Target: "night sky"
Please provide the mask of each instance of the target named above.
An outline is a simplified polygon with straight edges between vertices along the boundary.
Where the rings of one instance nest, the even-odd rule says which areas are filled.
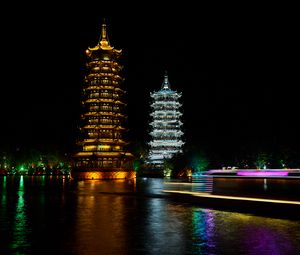
[[[149,130],[150,92],[161,88],[164,71],[167,70],[172,88],[182,93],[184,130],[186,144],[194,146],[230,157],[235,151],[256,148],[288,148],[299,152],[300,136],[299,117],[300,107],[298,87],[299,83],[298,45],[296,46],[297,31],[294,13],[279,6],[179,6],[175,9],[152,5],[136,6],[137,9],[119,9],[114,11],[112,6],[108,7],[85,4],[70,7],[57,4],[35,6],[25,5],[8,6],[2,10],[9,15],[1,18],[1,118],[1,149],[23,147],[21,146],[55,148],[69,152],[74,149],[76,132],[79,119],[80,91],[83,84],[85,61],[85,49],[96,45],[99,38],[102,21],[106,17],[110,42],[116,49],[123,49],[122,63],[125,67],[122,74],[125,79],[124,87],[127,91],[128,137],[131,141],[145,141]]]

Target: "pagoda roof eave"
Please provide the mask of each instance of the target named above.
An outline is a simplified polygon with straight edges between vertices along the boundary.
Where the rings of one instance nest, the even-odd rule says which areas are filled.
[[[76,158],[85,157],[89,157],[93,156],[100,157],[124,157],[122,156],[130,157],[134,157],[132,156],[134,155],[129,152],[79,152],[72,156]]]
[[[122,140],[115,140],[111,139],[113,140],[97,139],[87,139],[83,141],[82,144],[115,144],[119,145],[120,144],[126,144],[126,142]]]
[[[118,50],[114,48],[115,47],[109,45],[105,46],[103,46],[99,44],[94,47],[88,47],[87,54],[90,55],[91,55],[92,52],[99,51],[112,51],[114,53],[120,54],[122,53],[122,49]]]
[[[124,129],[124,127],[120,126],[119,126],[116,124],[110,124],[98,123],[100,124],[96,123],[98,124],[88,124],[83,127],[84,128],[101,128],[105,127],[103,128],[109,127],[119,129]]]

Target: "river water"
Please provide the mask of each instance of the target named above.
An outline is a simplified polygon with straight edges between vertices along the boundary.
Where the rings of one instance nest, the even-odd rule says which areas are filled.
[[[12,177],[0,177],[0,254],[6,255],[15,254],[63,254],[67,255],[114,254],[201,254],[205,255],[222,254],[276,255],[283,254],[300,255],[300,221],[294,220],[265,217],[249,214],[217,210],[210,208],[203,208],[189,203],[177,202],[170,198],[163,191],[169,183],[161,179],[141,178],[129,181],[74,181],[67,178],[57,177],[44,177],[16,176]]]

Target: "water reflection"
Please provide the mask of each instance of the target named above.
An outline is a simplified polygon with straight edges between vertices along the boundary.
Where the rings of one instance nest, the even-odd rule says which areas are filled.
[[[263,186],[265,191],[267,190],[267,179],[265,177]]]
[[[200,253],[198,254],[211,254],[211,255],[215,254],[215,232],[214,217],[214,213],[213,211],[209,209],[205,209],[193,208],[192,211],[192,227],[193,231],[192,236],[193,244],[192,242],[193,250],[193,251],[198,252]]]
[[[30,227],[28,223],[27,213],[26,210],[27,210],[24,197],[25,195],[24,177],[20,175],[19,180],[19,184],[17,192],[17,199],[15,211],[15,218],[13,223],[12,234],[12,242],[11,246],[12,250],[14,250],[20,252],[25,252],[28,247],[30,246],[29,239],[29,235],[31,231]]]
[[[75,255],[88,254],[201,254],[205,255],[232,254],[262,254],[266,255],[287,254],[300,254],[300,221],[295,221],[262,217],[248,214],[228,212],[194,206],[188,203],[174,201],[162,195],[167,184],[161,179],[138,179],[134,181],[89,181],[75,182],[69,179],[41,177],[9,177],[0,179],[1,204],[0,213],[0,254],[70,254]]]
[[[1,255],[1,251],[5,252],[6,250],[4,244],[8,242],[9,240],[8,236],[3,233],[8,233],[8,230],[9,232],[7,221],[8,223],[9,217],[7,207],[7,177],[5,176],[1,179],[0,177],[0,192],[1,196],[0,217],[0,253]]]
[[[274,219],[244,214],[205,209],[194,209],[193,232],[193,242],[194,250],[204,254],[247,254],[251,255],[262,254],[268,255],[287,254],[298,254],[300,249],[299,241],[299,232],[300,222],[293,223],[288,220]]]
[[[108,192],[107,187],[108,189],[109,182],[92,181],[88,182],[83,182],[79,184],[81,195],[77,198],[75,226],[75,247],[72,247],[77,254],[97,254],[101,251],[102,254],[122,254],[122,253],[126,247],[127,239],[126,233],[124,227],[125,222],[124,217],[126,218],[124,197],[100,193],[103,192]],[[122,187],[122,182],[115,182],[110,185],[117,187]]]
[[[184,191],[199,192],[212,193],[213,189],[213,178],[210,176],[200,176],[197,178],[195,178],[187,180],[181,181],[170,179],[166,181],[164,181],[164,189],[167,190],[175,190]]]
[[[163,199],[159,198],[152,198],[148,203],[148,212],[146,217],[145,226],[145,242],[146,242],[144,246],[147,254],[184,254],[186,249],[185,244],[183,236],[185,226],[181,222],[180,218],[184,212],[180,206],[173,205],[169,203]]]
[[[1,194],[1,208],[6,208],[6,196],[7,198],[6,191],[7,193],[6,189],[7,177],[5,176],[4,175],[2,185],[0,186],[1,190],[0,188]],[[1,212],[3,212],[2,209]]]
[[[243,244],[249,252],[249,254],[262,254],[262,253],[275,255],[284,254],[296,254],[297,252],[294,248],[300,245],[294,242],[292,237],[289,233],[289,229],[285,226],[285,221],[268,219],[257,218],[254,224],[252,221],[246,223],[244,229],[245,234],[243,240]]]

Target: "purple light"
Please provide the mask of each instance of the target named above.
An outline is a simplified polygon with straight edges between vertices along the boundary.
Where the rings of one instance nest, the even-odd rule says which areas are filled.
[[[237,174],[239,176],[288,176],[288,171],[238,171]]]
[[[209,170],[206,172],[211,173],[213,174],[214,173],[231,173],[236,172],[237,169],[224,169],[226,170],[222,169],[212,169],[214,170]]]

